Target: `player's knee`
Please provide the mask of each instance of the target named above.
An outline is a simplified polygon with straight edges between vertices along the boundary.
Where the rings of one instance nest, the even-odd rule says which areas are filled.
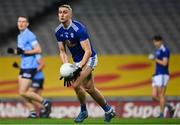
[[[160,99],[164,99],[164,97],[165,99],[164,94],[160,94],[159,97]]]
[[[21,97],[25,97],[26,95],[26,93],[24,92],[19,92],[19,94]]]
[[[27,96],[27,92],[23,91],[19,91],[19,95],[22,97],[26,97]]]
[[[76,93],[77,93],[81,90],[80,86],[76,85],[73,85],[73,87]]]
[[[154,94],[153,93],[152,98],[153,100],[157,100],[158,99],[158,95]]]
[[[94,88],[85,88],[85,91],[90,94],[94,92]]]
[[[80,87],[78,84],[73,84],[72,86],[76,92],[77,91],[81,88]]]
[[[88,81],[92,79],[92,73],[91,73],[87,76],[86,80]]]

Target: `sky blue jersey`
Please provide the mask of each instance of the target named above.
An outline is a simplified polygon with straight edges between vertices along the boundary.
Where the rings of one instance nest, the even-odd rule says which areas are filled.
[[[33,49],[33,45],[34,47],[38,42],[35,35],[27,28],[28,29],[26,29],[18,35],[17,40],[17,47],[18,47],[26,51],[28,50],[32,50]],[[21,68],[24,69],[36,68],[38,67],[38,63],[37,63],[35,55],[27,56],[23,54],[21,54]]]
[[[55,35],[58,42],[62,42],[66,44],[70,51],[72,55],[73,61],[75,62],[79,62],[81,61],[83,57],[85,52],[84,51],[80,44],[80,42],[85,41],[83,40],[89,39],[89,36],[86,29],[84,25],[83,26],[80,22],[73,20],[72,20],[70,24],[67,28],[64,28],[63,24],[60,24],[55,30]],[[94,57],[92,56],[96,55],[96,53],[93,47],[92,46],[90,42],[91,50],[92,50],[92,54],[91,57]]]
[[[156,50],[155,55],[157,59],[163,60],[163,58],[165,58],[169,59],[170,57],[170,52],[168,48],[163,45],[162,44],[160,48]],[[168,71],[169,63],[165,66],[162,65],[156,62],[156,66],[155,75],[164,74],[169,74],[169,69]]]
[[[42,71],[38,71],[33,78],[33,80],[36,79],[36,80],[39,79],[44,79],[44,75]],[[43,57],[39,54],[36,54],[36,61],[39,62],[37,61]],[[39,63],[38,64],[39,66]]]

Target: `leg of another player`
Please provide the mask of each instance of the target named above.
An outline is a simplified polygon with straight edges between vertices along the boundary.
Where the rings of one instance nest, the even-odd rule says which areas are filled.
[[[19,77],[19,92],[20,96],[22,96],[26,98],[28,98],[32,100],[34,100],[38,102],[42,102],[43,100],[43,98],[35,93],[30,91],[28,91],[30,85],[32,81],[32,80]]]
[[[28,118],[37,118],[37,115],[36,110],[34,104],[30,101],[32,100],[29,100],[25,102],[25,104],[28,108],[30,112],[29,113],[29,114]]]
[[[152,89],[152,98],[154,101],[158,101],[159,102],[158,87],[156,86],[155,85]]]
[[[51,111],[51,102],[50,102],[46,100],[44,101],[43,99],[43,102],[46,102],[43,104],[44,103],[40,103],[34,100],[32,100],[32,103],[37,106],[40,110],[40,112],[39,117],[44,118],[50,117],[49,116],[49,115]],[[30,87],[28,91],[31,92],[35,93],[40,96],[41,96],[42,89]]]
[[[163,114],[165,107],[166,102],[165,97],[166,87],[165,86],[163,87],[158,87],[159,98],[160,108],[160,116],[163,116]]]
[[[29,84],[31,84],[31,80],[28,81],[30,82],[27,82],[23,83],[19,82],[19,93],[21,97],[22,97],[24,101],[26,106],[27,106],[30,111],[30,113],[29,117],[32,117],[30,116],[35,117],[36,117],[35,110],[35,108],[30,99],[23,95],[25,95],[24,92],[25,94],[27,90],[28,92]],[[19,81],[21,81],[21,76],[19,76]]]
[[[41,92],[42,90],[30,87],[28,90],[29,92],[33,92],[41,96]],[[43,108],[43,105],[40,103],[36,101],[32,100],[32,103],[37,106],[39,107],[37,108]]]
[[[29,110],[30,111],[29,114],[28,118],[36,118],[37,116],[36,111],[35,113],[35,108],[31,101],[28,99],[24,97],[20,97],[23,99],[24,103]]]
[[[51,102],[45,99],[36,93],[31,91],[28,91],[28,89],[32,81],[29,79],[19,77],[19,92],[20,96],[24,97],[31,100],[32,101],[37,101],[37,102],[42,104],[43,105],[45,110],[44,111],[43,115],[45,116],[43,117],[48,117],[51,111]]]

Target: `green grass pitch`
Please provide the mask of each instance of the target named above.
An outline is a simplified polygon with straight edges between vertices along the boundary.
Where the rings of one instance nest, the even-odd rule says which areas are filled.
[[[40,124],[74,124],[74,123],[73,119],[65,119],[67,118],[59,119],[51,118],[47,119],[43,119],[39,118],[35,119],[29,119],[21,118],[23,119],[16,118],[10,119],[12,118],[0,118],[0,124],[37,124],[35,125]],[[171,119],[157,119],[153,118],[143,119],[125,118],[115,118],[107,125],[111,124],[115,125],[116,124],[180,124],[180,119],[175,118]],[[103,118],[88,118],[82,123],[81,124],[97,124],[106,124],[103,122]]]

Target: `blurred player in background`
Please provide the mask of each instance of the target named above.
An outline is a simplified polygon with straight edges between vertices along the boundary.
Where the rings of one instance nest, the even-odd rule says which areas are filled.
[[[153,43],[156,48],[155,54],[153,54],[149,55],[149,59],[155,61],[156,65],[155,72],[153,76],[152,83],[153,90],[152,92],[152,96],[154,100],[159,102],[160,108],[160,113],[159,118],[163,118],[164,116],[164,110],[166,105],[169,111],[170,117],[173,117],[174,111],[173,107],[166,103],[165,95],[166,89],[169,79],[169,64],[170,52],[168,48],[163,44],[163,38],[160,36],[158,35],[153,37]]]
[[[24,99],[25,102],[28,102],[33,104],[35,102],[43,105],[43,109],[40,114],[41,117],[49,117],[49,115],[51,111],[51,102],[43,98],[43,97],[36,93],[32,91],[28,91],[30,86],[31,86],[32,80],[34,76],[37,72],[38,68],[38,63],[36,59],[36,54],[40,54],[41,52],[41,48],[37,40],[35,35],[28,29],[29,22],[27,17],[23,16],[20,16],[18,19],[17,25],[20,32],[20,33],[17,38],[17,47],[16,49],[12,48],[8,48],[7,51],[10,54],[16,54],[21,56],[21,61],[20,72],[18,80],[19,86],[19,92],[20,96]]]
[[[68,5],[61,5],[58,10],[59,20],[61,24],[57,27],[55,31],[55,35],[58,41],[58,44],[60,52],[60,58],[64,64],[68,62],[68,57],[66,53],[65,46],[66,45],[69,49],[72,55],[73,60],[77,68],[76,69],[74,73],[73,71],[73,77],[71,78],[64,78],[64,85],[68,87],[72,85],[75,91],[80,103],[81,110],[79,114],[75,119],[74,121],[77,122],[83,122],[84,119],[88,117],[88,114],[86,106],[86,99],[85,92],[89,93],[89,94],[102,108],[105,112],[105,117],[104,121],[106,122],[110,122],[113,117],[115,117],[115,112],[113,108],[109,105],[103,96],[100,92],[95,86],[94,80],[93,77],[92,72],[95,68],[97,64],[97,55],[91,44],[89,40],[89,36],[86,29],[80,22],[73,20],[72,19],[72,10],[70,6]]]
[[[42,71],[44,69],[45,65],[44,61],[41,55],[40,54],[36,54],[36,59],[38,63],[37,73],[35,75],[32,80],[31,86],[29,87],[28,91],[37,93],[37,94],[41,95],[42,89],[43,91],[44,79],[44,75]],[[31,118],[35,118],[39,116],[37,115],[35,105],[29,102],[26,102],[26,105],[29,107],[30,113],[28,117]],[[20,68],[17,62],[14,62],[13,64],[13,68],[14,67],[19,69]],[[40,109],[41,107],[41,111],[43,110],[43,106],[41,104],[34,102]]]

